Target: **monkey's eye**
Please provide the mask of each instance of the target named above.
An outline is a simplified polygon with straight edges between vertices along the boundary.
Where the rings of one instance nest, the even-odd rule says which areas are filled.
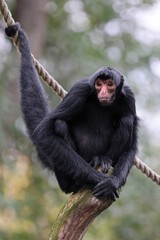
[[[110,87],[113,86],[113,82],[108,82],[108,84],[106,84]]]
[[[96,84],[98,87],[102,86],[102,83],[101,82],[97,82]]]

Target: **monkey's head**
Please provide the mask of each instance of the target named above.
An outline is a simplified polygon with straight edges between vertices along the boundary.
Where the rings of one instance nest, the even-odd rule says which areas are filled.
[[[120,72],[119,72],[113,68],[109,67],[105,67],[101,68],[95,73],[90,77],[90,82],[91,86],[94,90],[94,92],[96,92],[97,97],[100,103],[105,106],[108,105],[112,104],[122,91],[124,79]]]

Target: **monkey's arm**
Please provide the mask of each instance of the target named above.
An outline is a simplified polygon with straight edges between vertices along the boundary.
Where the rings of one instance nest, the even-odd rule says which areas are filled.
[[[19,81],[20,85],[21,101],[21,107],[24,117],[25,122],[30,136],[31,137],[33,132],[42,119],[48,114],[49,110],[48,101],[44,91],[41,83],[39,79],[32,59],[31,52],[28,39],[27,36],[18,23],[14,25],[10,26],[5,30],[7,35],[10,37],[15,35],[15,34],[18,30],[18,37],[20,45],[21,59],[20,74]]]

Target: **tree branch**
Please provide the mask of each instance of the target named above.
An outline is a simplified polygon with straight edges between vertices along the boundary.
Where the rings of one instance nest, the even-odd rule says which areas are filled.
[[[81,240],[88,229],[90,224],[94,221],[97,216],[106,209],[114,202],[110,200],[100,200],[93,196],[91,191],[87,189],[82,189],[78,191],[78,192],[71,195],[60,212],[53,227],[52,227],[50,235],[49,240]],[[107,174],[106,173],[107,176],[111,174],[113,170],[112,166]]]
[[[89,226],[99,214],[109,207],[113,202],[114,201],[108,200],[100,200],[93,196],[91,190],[82,189],[76,193],[71,195],[67,202],[65,204],[63,208],[60,212],[54,225],[52,228],[50,235],[49,240],[81,240],[88,229]]]

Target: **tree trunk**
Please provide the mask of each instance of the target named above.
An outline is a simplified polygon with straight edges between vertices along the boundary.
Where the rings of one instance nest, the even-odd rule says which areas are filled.
[[[39,58],[41,54],[46,33],[47,14],[46,13],[46,4],[49,0],[17,0],[16,4],[16,8],[15,17],[16,21],[20,22],[22,27],[27,33],[30,43],[32,51],[36,58]]]
[[[14,18],[15,16],[15,21],[18,21],[27,33],[30,43],[32,51],[35,55],[36,57],[40,57],[43,49],[43,44],[45,39],[45,35],[47,20],[47,15],[45,11],[45,7],[47,2],[47,0],[17,0],[16,3],[15,10],[13,14]],[[13,119],[15,119],[17,115],[17,113],[14,108],[15,104],[19,106],[18,83],[17,78],[13,79],[9,86],[9,90],[7,90],[11,92],[11,97],[13,104],[14,102],[12,117],[13,115]],[[14,55],[13,58],[14,60]]]

